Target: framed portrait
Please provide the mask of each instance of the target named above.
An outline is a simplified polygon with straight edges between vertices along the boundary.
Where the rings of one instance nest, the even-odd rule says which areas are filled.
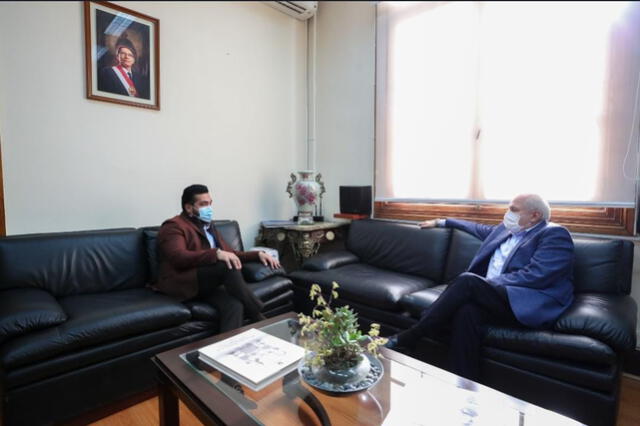
[[[160,110],[159,66],[159,20],[108,2],[84,1],[85,35],[86,79],[87,98],[96,100],[157,110]]]

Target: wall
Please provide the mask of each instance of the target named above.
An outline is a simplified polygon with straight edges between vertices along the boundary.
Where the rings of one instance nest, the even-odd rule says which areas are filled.
[[[285,191],[289,171],[304,166],[306,127],[306,25],[259,2],[117,2],[125,7],[160,19],[161,112],[88,100],[85,96],[83,10],[81,2],[0,3],[0,134],[2,138],[7,234],[155,225],[179,212],[181,190],[195,182],[209,184],[214,200],[214,213],[217,218],[236,218],[241,224],[245,244],[252,245],[260,220],[290,217],[295,210]]]
[[[324,196],[323,211],[325,216],[332,219],[333,213],[339,212],[339,185],[373,185],[374,146],[375,32],[375,4],[371,2],[320,2],[317,18],[317,70],[316,89],[317,97],[315,167],[323,176],[327,192]]]

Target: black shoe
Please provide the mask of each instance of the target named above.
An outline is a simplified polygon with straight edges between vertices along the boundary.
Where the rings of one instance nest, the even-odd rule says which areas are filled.
[[[398,334],[387,337],[388,340],[384,347],[399,352],[410,355],[413,353],[416,348],[417,340],[415,339],[407,339],[406,334],[404,337],[404,342],[400,343]]]
[[[385,347],[389,349],[395,350],[399,347],[397,335],[393,335],[389,337],[387,343],[384,344],[384,348]]]

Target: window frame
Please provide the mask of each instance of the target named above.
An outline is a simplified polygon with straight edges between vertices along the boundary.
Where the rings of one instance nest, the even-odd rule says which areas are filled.
[[[418,221],[450,217],[494,225],[501,223],[508,204],[445,204],[409,203],[386,201],[375,201],[373,218]],[[631,237],[635,235],[636,209],[631,207],[576,206],[558,205],[553,205],[551,209],[551,221],[564,226],[572,232],[579,233],[600,234]]]

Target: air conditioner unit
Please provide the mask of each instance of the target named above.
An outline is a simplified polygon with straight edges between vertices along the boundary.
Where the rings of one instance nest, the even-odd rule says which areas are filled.
[[[265,1],[264,3],[288,15],[300,20],[306,20],[312,17],[316,13],[318,6],[318,1]]]

